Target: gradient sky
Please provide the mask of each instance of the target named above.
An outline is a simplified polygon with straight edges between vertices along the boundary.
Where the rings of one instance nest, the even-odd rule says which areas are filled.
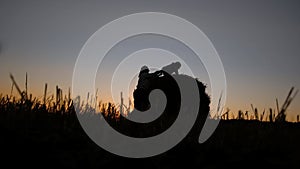
[[[123,0],[117,1],[85,1],[81,0],[39,1],[26,1],[0,0],[0,78],[1,82],[0,93],[9,94],[11,83],[9,76],[9,72],[13,73],[20,86],[24,87],[25,71],[29,73],[29,90],[38,96],[42,96],[44,84],[48,83],[49,92],[54,92],[55,86],[59,85],[66,91],[71,84],[73,68],[78,54],[85,42],[94,32],[107,23],[122,16],[139,12],[161,12],[173,14],[188,20],[200,28],[213,43],[220,56],[223,63],[226,75],[228,88],[226,105],[233,111],[240,109],[245,110],[251,110],[250,104],[257,106],[260,110],[271,107],[275,108],[275,98],[279,98],[279,103],[282,104],[291,86],[300,89],[300,81],[299,77],[300,69],[300,18],[300,1],[262,1],[258,0],[240,1],[177,1],[173,0],[167,1],[127,1]],[[288,120],[295,120],[296,114],[300,114],[300,96],[298,96],[291,105],[288,111]]]

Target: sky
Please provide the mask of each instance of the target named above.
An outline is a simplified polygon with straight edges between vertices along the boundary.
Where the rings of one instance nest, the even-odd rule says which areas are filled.
[[[296,89],[300,89],[300,81],[299,77],[300,69],[300,18],[300,1],[267,1],[252,0],[246,1],[217,1],[213,0],[207,1],[193,1],[189,0],[183,1],[142,1],[138,0],[132,1],[123,0],[117,1],[112,0],[104,1],[63,0],[58,1],[30,0],[26,1],[0,0],[0,6],[0,93],[10,94],[11,83],[9,73],[14,75],[20,87],[24,88],[25,72],[28,72],[28,83],[29,91],[41,98],[43,94],[44,84],[48,83],[49,93],[53,93],[57,84],[65,91],[72,85],[72,75],[76,60],[82,47],[90,36],[100,28],[111,21],[123,16],[139,12],[161,12],[176,15],[189,21],[202,30],[211,41],[219,54],[223,64],[227,80],[227,97],[226,104],[232,111],[243,110],[251,110],[250,104],[254,105],[261,111],[270,107],[275,108],[275,100],[277,97],[281,105],[293,85]],[[300,96],[296,96],[288,110],[288,120],[295,120],[297,114],[300,114]],[[210,83],[203,76],[204,83]]]

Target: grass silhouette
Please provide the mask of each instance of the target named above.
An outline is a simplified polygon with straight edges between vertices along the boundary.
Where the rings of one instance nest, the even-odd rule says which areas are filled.
[[[282,107],[274,117],[274,110],[270,108],[270,116],[266,116],[266,113],[260,114],[257,109],[253,105],[252,119],[249,111],[244,113],[241,110],[236,118],[229,118],[229,110],[225,112],[215,133],[203,144],[190,143],[190,138],[196,137],[192,135],[187,136],[185,141],[174,148],[160,155],[154,157],[143,159],[130,159],[121,157],[108,153],[90,140],[81,127],[77,119],[75,109],[78,109],[86,115],[104,117],[111,125],[125,133],[134,135],[134,129],[120,114],[118,107],[111,103],[105,103],[99,102],[95,104],[91,104],[87,101],[80,101],[80,97],[73,100],[62,96],[60,89],[57,86],[57,98],[39,100],[29,96],[25,93],[19,98],[11,96],[0,96],[0,125],[1,137],[0,142],[1,154],[1,161],[2,165],[7,165],[13,168],[18,166],[36,168],[103,168],[107,167],[112,168],[118,167],[145,168],[171,168],[178,167],[201,168],[218,168],[222,167],[239,168],[252,168],[257,166],[267,168],[297,168],[300,155],[300,123],[294,123],[283,120],[277,120],[282,112],[286,115],[284,111],[290,103],[295,94],[290,93]],[[196,129],[201,129],[202,121],[200,120],[192,130],[197,133]],[[203,106],[203,111],[207,111],[207,107]],[[150,134],[157,131],[152,131],[148,128]],[[203,87],[201,92],[205,92],[205,87]],[[202,83],[198,82],[201,88]],[[269,117],[269,121],[264,119]],[[201,120],[204,116],[199,117]],[[129,126],[126,131],[126,126]]]

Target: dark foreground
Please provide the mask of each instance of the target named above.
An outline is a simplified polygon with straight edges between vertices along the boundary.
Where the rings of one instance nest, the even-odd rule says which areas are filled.
[[[122,168],[126,167],[135,168],[211,168],[300,168],[300,123],[284,123],[280,124],[274,123],[254,121],[236,120],[228,120],[226,121],[221,121],[217,129],[210,139],[203,144],[182,144],[167,152],[158,156],[144,159],[130,159],[110,154],[93,143],[79,126],[75,125],[67,129],[63,126],[51,128],[47,126],[47,121],[41,122],[35,126],[13,125],[18,127],[10,127],[6,124],[0,126],[1,137],[0,141],[1,157],[1,165],[6,168],[22,167],[23,168],[104,168]]]

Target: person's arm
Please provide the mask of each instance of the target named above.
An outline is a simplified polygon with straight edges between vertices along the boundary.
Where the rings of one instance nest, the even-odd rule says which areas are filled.
[[[154,72],[156,76],[159,76],[163,73],[162,70],[157,70],[159,71]]]

